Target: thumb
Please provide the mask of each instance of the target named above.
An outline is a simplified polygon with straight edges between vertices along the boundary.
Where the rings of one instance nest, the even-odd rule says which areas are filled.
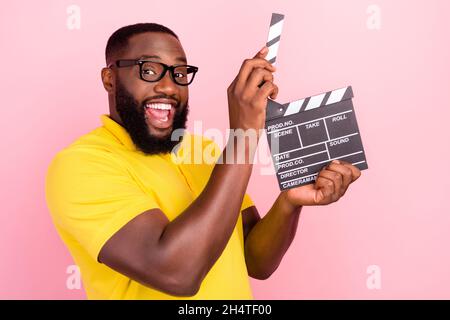
[[[324,192],[322,188],[316,189],[313,184],[309,185],[308,184],[308,188],[305,188],[304,199],[305,197],[304,201],[305,205],[317,205],[321,203],[325,197],[325,196]]]
[[[325,197],[325,193],[324,193],[323,189],[316,189],[314,195],[314,204],[319,204]]]
[[[268,51],[268,47],[266,46],[264,46],[255,56],[254,58],[265,58],[266,54],[267,56]]]

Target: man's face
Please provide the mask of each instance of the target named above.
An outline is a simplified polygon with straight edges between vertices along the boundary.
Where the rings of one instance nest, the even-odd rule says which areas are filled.
[[[115,68],[117,75],[116,80],[115,103],[117,112],[123,125],[130,135],[133,141],[140,150],[148,154],[165,153],[170,152],[179,141],[171,141],[171,135],[174,129],[185,128],[188,111],[188,87],[178,85],[174,83],[168,70],[161,80],[154,82],[148,82],[141,80],[139,73],[139,65],[129,67]],[[165,63],[170,66],[176,64],[186,64],[186,57],[179,41],[174,37],[165,33],[153,32],[148,32],[133,36],[129,39],[127,49],[119,59],[141,59]]]

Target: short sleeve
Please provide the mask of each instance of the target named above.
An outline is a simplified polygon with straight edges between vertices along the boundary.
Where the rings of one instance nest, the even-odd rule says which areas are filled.
[[[241,212],[242,211],[252,206],[254,206],[254,204],[250,196],[246,193],[244,196],[241,208]]]
[[[79,150],[75,151],[65,149],[54,158],[48,169],[46,180],[46,200],[54,222],[57,226],[70,234],[89,254],[96,262],[99,253],[104,244],[119,230],[127,223],[146,210],[159,207],[156,198],[152,195],[140,188],[117,155],[104,151]]]

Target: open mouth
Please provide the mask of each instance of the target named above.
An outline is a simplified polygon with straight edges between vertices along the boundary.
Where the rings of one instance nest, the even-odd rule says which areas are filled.
[[[175,112],[175,108],[173,104],[157,102],[150,102],[145,104],[145,117],[148,122],[154,127],[163,129],[168,128],[172,125],[173,120]]]

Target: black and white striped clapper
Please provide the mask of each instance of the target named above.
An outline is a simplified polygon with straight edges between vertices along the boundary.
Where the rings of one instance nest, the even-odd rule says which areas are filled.
[[[288,189],[302,185],[313,183],[316,179],[319,171],[333,160],[337,159],[351,163],[361,170],[367,169],[368,167],[352,101],[353,95],[352,87],[349,86],[335,90],[284,104],[280,104],[272,100],[268,100],[266,116],[266,132],[279,185],[281,190]]]
[[[269,49],[266,59],[271,63],[275,63],[278,52],[279,44],[281,36],[284,20],[284,15],[275,13],[272,13],[268,37],[266,45]]]

